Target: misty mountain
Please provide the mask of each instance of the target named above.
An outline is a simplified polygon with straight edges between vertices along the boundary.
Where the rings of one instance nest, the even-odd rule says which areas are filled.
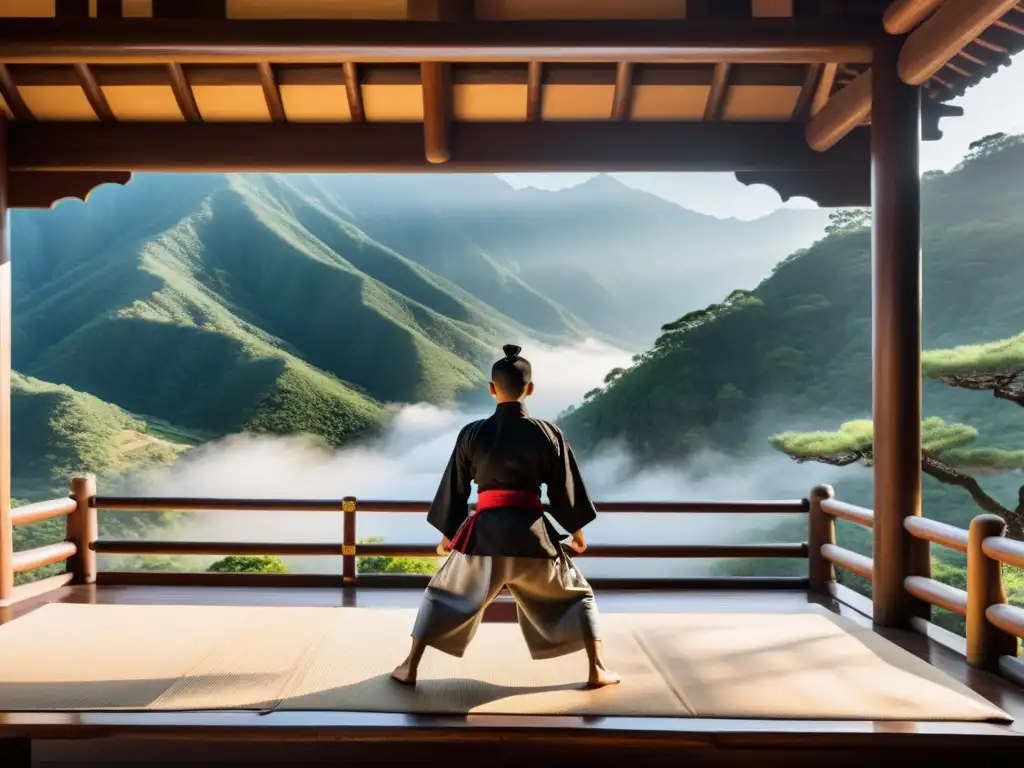
[[[820,223],[821,211],[786,211],[756,222],[725,221],[701,215],[603,176],[563,191],[515,190],[497,177],[482,175],[381,176],[173,175],[139,174],[126,187],[100,187],[87,203],[65,202],[48,211],[14,212],[14,362],[19,372],[100,398],[132,413],[208,437],[242,431],[315,432],[335,445],[380,428],[392,403],[447,402],[479,389],[497,347],[513,338],[565,343],[593,336],[628,346],[650,335],[660,322],[728,285],[751,283],[795,240],[808,240]]]

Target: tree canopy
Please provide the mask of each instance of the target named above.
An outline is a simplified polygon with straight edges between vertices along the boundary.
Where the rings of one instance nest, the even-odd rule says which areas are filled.
[[[370,556],[357,558],[357,573],[378,574],[384,573],[393,574],[416,574],[431,575],[437,572],[439,565],[437,559],[429,557],[417,558],[405,557]],[[358,541],[363,544],[383,543],[384,539],[380,537],[372,537]]]
[[[288,569],[282,559],[274,556],[229,556],[215,562],[208,568],[208,572],[221,573],[287,573]]]
[[[1006,521],[1010,535],[1024,539],[1024,485],[1020,489],[1016,505],[1009,509],[984,490],[974,475],[993,474],[1024,469],[1024,450],[1005,450],[988,447],[971,447],[978,436],[977,430],[965,424],[947,423],[936,416],[924,420],[921,425],[922,447],[922,471],[944,484],[963,487],[982,510],[1002,516]],[[835,466],[846,466],[857,463],[869,466],[873,463],[873,426],[871,420],[857,420],[843,423],[837,432],[780,433],[769,439],[772,446],[799,462],[814,461]]]
[[[929,351],[922,354],[922,371],[927,378],[936,379],[950,386],[967,389],[992,391],[995,397],[1012,401],[1024,407],[1024,333],[1010,338],[983,344],[958,346],[951,349]]]

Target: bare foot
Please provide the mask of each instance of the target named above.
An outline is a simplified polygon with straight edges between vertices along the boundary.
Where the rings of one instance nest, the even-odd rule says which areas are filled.
[[[602,664],[591,669],[588,681],[588,686],[594,688],[603,687],[618,684],[621,679],[619,675],[604,668]]]
[[[393,670],[391,677],[398,682],[404,685],[414,686],[416,682],[416,673],[411,667],[408,659]]]

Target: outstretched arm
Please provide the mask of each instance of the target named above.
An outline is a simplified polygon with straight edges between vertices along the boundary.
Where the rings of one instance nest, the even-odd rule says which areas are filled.
[[[557,453],[547,485],[549,504],[549,513],[565,530],[573,533],[572,547],[581,553],[586,546],[581,529],[596,518],[596,510],[587,490],[575,457],[569,444],[559,429],[554,431]]]
[[[428,523],[440,531],[445,540],[444,545],[453,537],[468,515],[468,500],[470,493],[471,475],[464,430],[459,436],[427,516]]]

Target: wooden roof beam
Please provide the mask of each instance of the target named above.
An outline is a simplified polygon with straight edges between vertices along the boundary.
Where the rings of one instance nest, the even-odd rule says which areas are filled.
[[[542,63],[538,61],[531,61],[528,65],[527,90],[527,121],[533,122],[541,119],[542,95]]]
[[[452,96],[450,64],[440,61],[423,61],[420,66],[423,107],[425,156],[429,163],[445,163],[451,158],[450,141],[450,127],[452,107]],[[407,0],[407,17],[413,20],[436,22],[466,22],[473,20],[474,6],[473,0]]]
[[[182,66],[176,63],[167,64],[168,75],[173,93],[183,117],[187,121],[202,121],[190,84]]]
[[[633,65],[629,62],[619,62],[617,66],[616,77],[611,115],[611,120],[625,120],[629,118],[632,94]]]
[[[811,119],[806,128],[806,137],[810,147],[819,152],[823,152],[831,148],[861,123],[870,114],[872,95],[872,77],[871,70],[867,70],[828,100],[818,113]]]
[[[344,62],[343,67],[347,100],[349,105],[350,117],[352,122],[361,122],[365,120],[365,116],[363,107],[359,77],[357,66],[354,62]]]
[[[139,123],[10,122],[10,163],[12,170],[43,171],[306,172],[467,172],[480,173],[530,171],[679,171],[808,170],[821,171],[866,167],[869,161],[867,133],[859,131],[824,156],[808,147],[802,125],[785,122],[716,122],[606,121],[602,122],[550,121],[511,123],[454,123],[450,126],[455,152],[446,164],[428,163],[424,156],[423,127],[417,123],[227,123],[213,122]]]
[[[883,26],[888,33],[895,35],[906,34],[915,28],[940,6],[943,0],[894,0],[885,11],[883,18]]]
[[[421,85],[423,96],[424,135],[425,155],[429,163],[444,163],[451,159],[449,134],[450,124],[449,116],[451,87],[448,66],[439,62],[424,62],[420,64],[421,72]]]
[[[617,20],[606,23],[586,21],[505,22],[469,21],[443,23],[419,21],[308,20],[0,19],[0,60],[9,63],[87,64],[108,63],[252,63],[419,62],[528,61],[560,62],[799,63],[870,63],[877,21],[868,17],[786,17],[673,21]]]
[[[76,64],[74,67],[82,88],[90,105],[100,121],[112,121],[116,119],[103,92],[87,64]]]
[[[933,80],[949,90],[954,85],[937,74],[971,42],[985,43],[979,37],[985,30],[1017,4],[1018,0],[971,0],[971,2],[949,2],[942,5],[908,37],[901,51],[898,64],[901,79],[914,86]],[[807,125],[808,144],[817,151],[825,151],[832,147],[867,117],[871,109],[871,75],[869,69],[836,94]]]
[[[975,40],[990,26],[1017,4],[1018,0],[970,0],[970,2],[948,2],[939,7],[932,16],[909,35],[900,53],[898,67],[901,80],[912,85],[919,85],[930,79],[938,72],[969,43]]]
[[[269,113],[273,122],[286,122],[286,116],[280,91],[272,64],[262,62],[257,64],[260,80]]]
[[[707,121],[714,121],[720,119],[728,88],[729,73],[731,68],[729,63],[717,63],[714,68],[711,87],[704,111],[703,119]]]
[[[0,62],[0,96],[8,106],[15,119],[22,120],[34,120],[34,115],[23,99],[6,65]]]

